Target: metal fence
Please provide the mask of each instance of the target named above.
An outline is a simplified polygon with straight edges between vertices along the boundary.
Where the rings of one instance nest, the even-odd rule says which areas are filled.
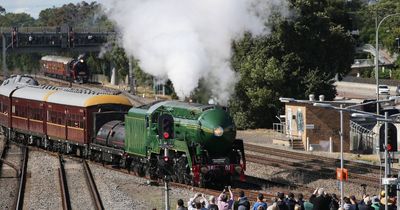
[[[357,152],[366,153],[373,153],[374,149],[374,142],[376,142],[377,134],[375,133],[371,130],[367,128],[366,128],[359,124],[353,121],[350,121],[350,149]]]

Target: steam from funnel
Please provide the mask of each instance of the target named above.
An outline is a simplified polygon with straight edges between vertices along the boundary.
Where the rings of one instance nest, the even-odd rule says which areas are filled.
[[[167,77],[172,81],[177,95],[181,98],[188,97],[193,90],[197,87],[200,79],[204,78],[213,94],[219,103],[226,103],[233,90],[238,77],[232,69],[230,63],[232,41],[239,38],[247,31],[255,35],[265,34],[269,32],[265,25],[270,12],[272,8],[286,11],[286,2],[281,0],[144,0],[117,0],[106,3],[108,17],[115,22],[118,29],[122,34],[121,42],[127,54],[139,60],[139,64],[144,71],[156,77],[163,78]]]

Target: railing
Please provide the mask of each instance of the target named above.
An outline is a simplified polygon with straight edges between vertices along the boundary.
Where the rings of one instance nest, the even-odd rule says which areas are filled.
[[[280,123],[273,123],[273,129],[274,131],[279,133],[286,134],[286,123],[284,122]]]

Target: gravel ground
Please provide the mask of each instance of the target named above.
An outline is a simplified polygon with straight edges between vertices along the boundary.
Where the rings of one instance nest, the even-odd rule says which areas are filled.
[[[42,152],[38,151],[29,151],[28,170],[28,174],[27,178],[24,205],[24,209],[61,209],[61,197],[59,185],[58,172],[59,165],[58,158]]]
[[[128,209],[147,210],[155,208],[158,209],[164,209],[164,190],[163,186],[151,186],[147,184],[147,180],[142,178],[111,170],[105,168],[96,164],[89,163],[92,172],[105,209]],[[172,188],[170,191],[170,205],[171,209],[174,209],[176,204],[177,199],[182,198],[186,203],[195,193],[189,190]]]
[[[5,164],[1,164],[1,171],[0,188],[1,186],[0,195],[0,209],[12,209],[14,205],[18,192],[19,181],[17,172],[9,166]],[[21,166],[22,153],[19,147],[15,145],[10,145],[6,155],[6,160],[12,163],[17,167]],[[0,149],[3,149],[4,142],[1,141]]]
[[[72,209],[94,209],[94,206],[90,192],[89,187],[86,181],[82,162],[70,159],[66,157],[64,159],[64,167],[66,174],[68,188],[70,197],[71,205]]]
[[[268,180],[295,184],[299,184],[314,189],[318,187],[323,188],[329,193],[333,193],[340,194],[339,189],[339,182],[335,179],[320,179],[302,174],[296,171],[288,171],[288,170],[270,166],[263,166],[259,164],[247,162],[247,169],[246,174],[252,176]],[[244,142],[259,145],[271,147],[271,149],[276,148],[290,150],[289,148],[272,144],[272,139],[277,135],[273,130],[260,129],[254,130],[238,131],[237,137],[244,139]],[[360,185],[351,183],[344,182],[344,190],[345,196],[355,195],[358,198],[362,197],[363,189]],[[339,158],[340,153],[335,153],[313,152],[312,154],[326,157]],[[344,159],[354,161],[359,161],[361,155],[351,154],[344,154]],[[367,193],[372,194],[379,194],[380,190],[372,187],[367,187]],[[266,190],[274,193],[280,189],[272,188]],[[310,154],[309,152],[299,151],[303,153]],[[371,176],[377,176],[372,174],[371,174]]]

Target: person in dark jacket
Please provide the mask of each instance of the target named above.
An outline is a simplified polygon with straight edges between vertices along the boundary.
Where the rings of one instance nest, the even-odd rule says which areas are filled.
[[[284,200],[284,193],[278,192],[277,197],[278,197],[278,201],[276,203],[279,210],[289,210],[289,209]]]
[[[361,201],[358,206],[358,209],[361,210],[373,210],[375,209],[371,206],[372,204],[371,200],[369,196],[368,196],[364,198],[362,203]]]
[[[304,210],[305,208],[304,209],[304,204],[305,200],[304,202],[304,197],[302,193],[299,193],[297,196],[297,204],[300,205],[301,209]]]
[[[310,202],[313,203],[313,210],[318,210],[329,209],[330,201],[325,195],[324,189],[323,188],[319,188],[316,190],[317,196]]]
[[[336,195],[337,194],[332,194],[331,197],[330,206],[330,210],[335,210],[339,209],[340,205],[339,207],[339,200]]]
[[[234,208],[232,209],[243,210],[250,210],[250,203],[246,196],[245,195],[244,191],[240,191],[239,193],[239,197],[237,202],[234,203]]]
[[[286,205],[288,206],[289,210],[293,210],[295,209],[296,201],[294,198],[294,194],[293,193],[289,193],[288,196],[288,197],[285,201]]]
[[[177,203],[177,207],[176,210],[187,210],[187,209],[184,205],[184,201],[182,199],[178,199]]]

